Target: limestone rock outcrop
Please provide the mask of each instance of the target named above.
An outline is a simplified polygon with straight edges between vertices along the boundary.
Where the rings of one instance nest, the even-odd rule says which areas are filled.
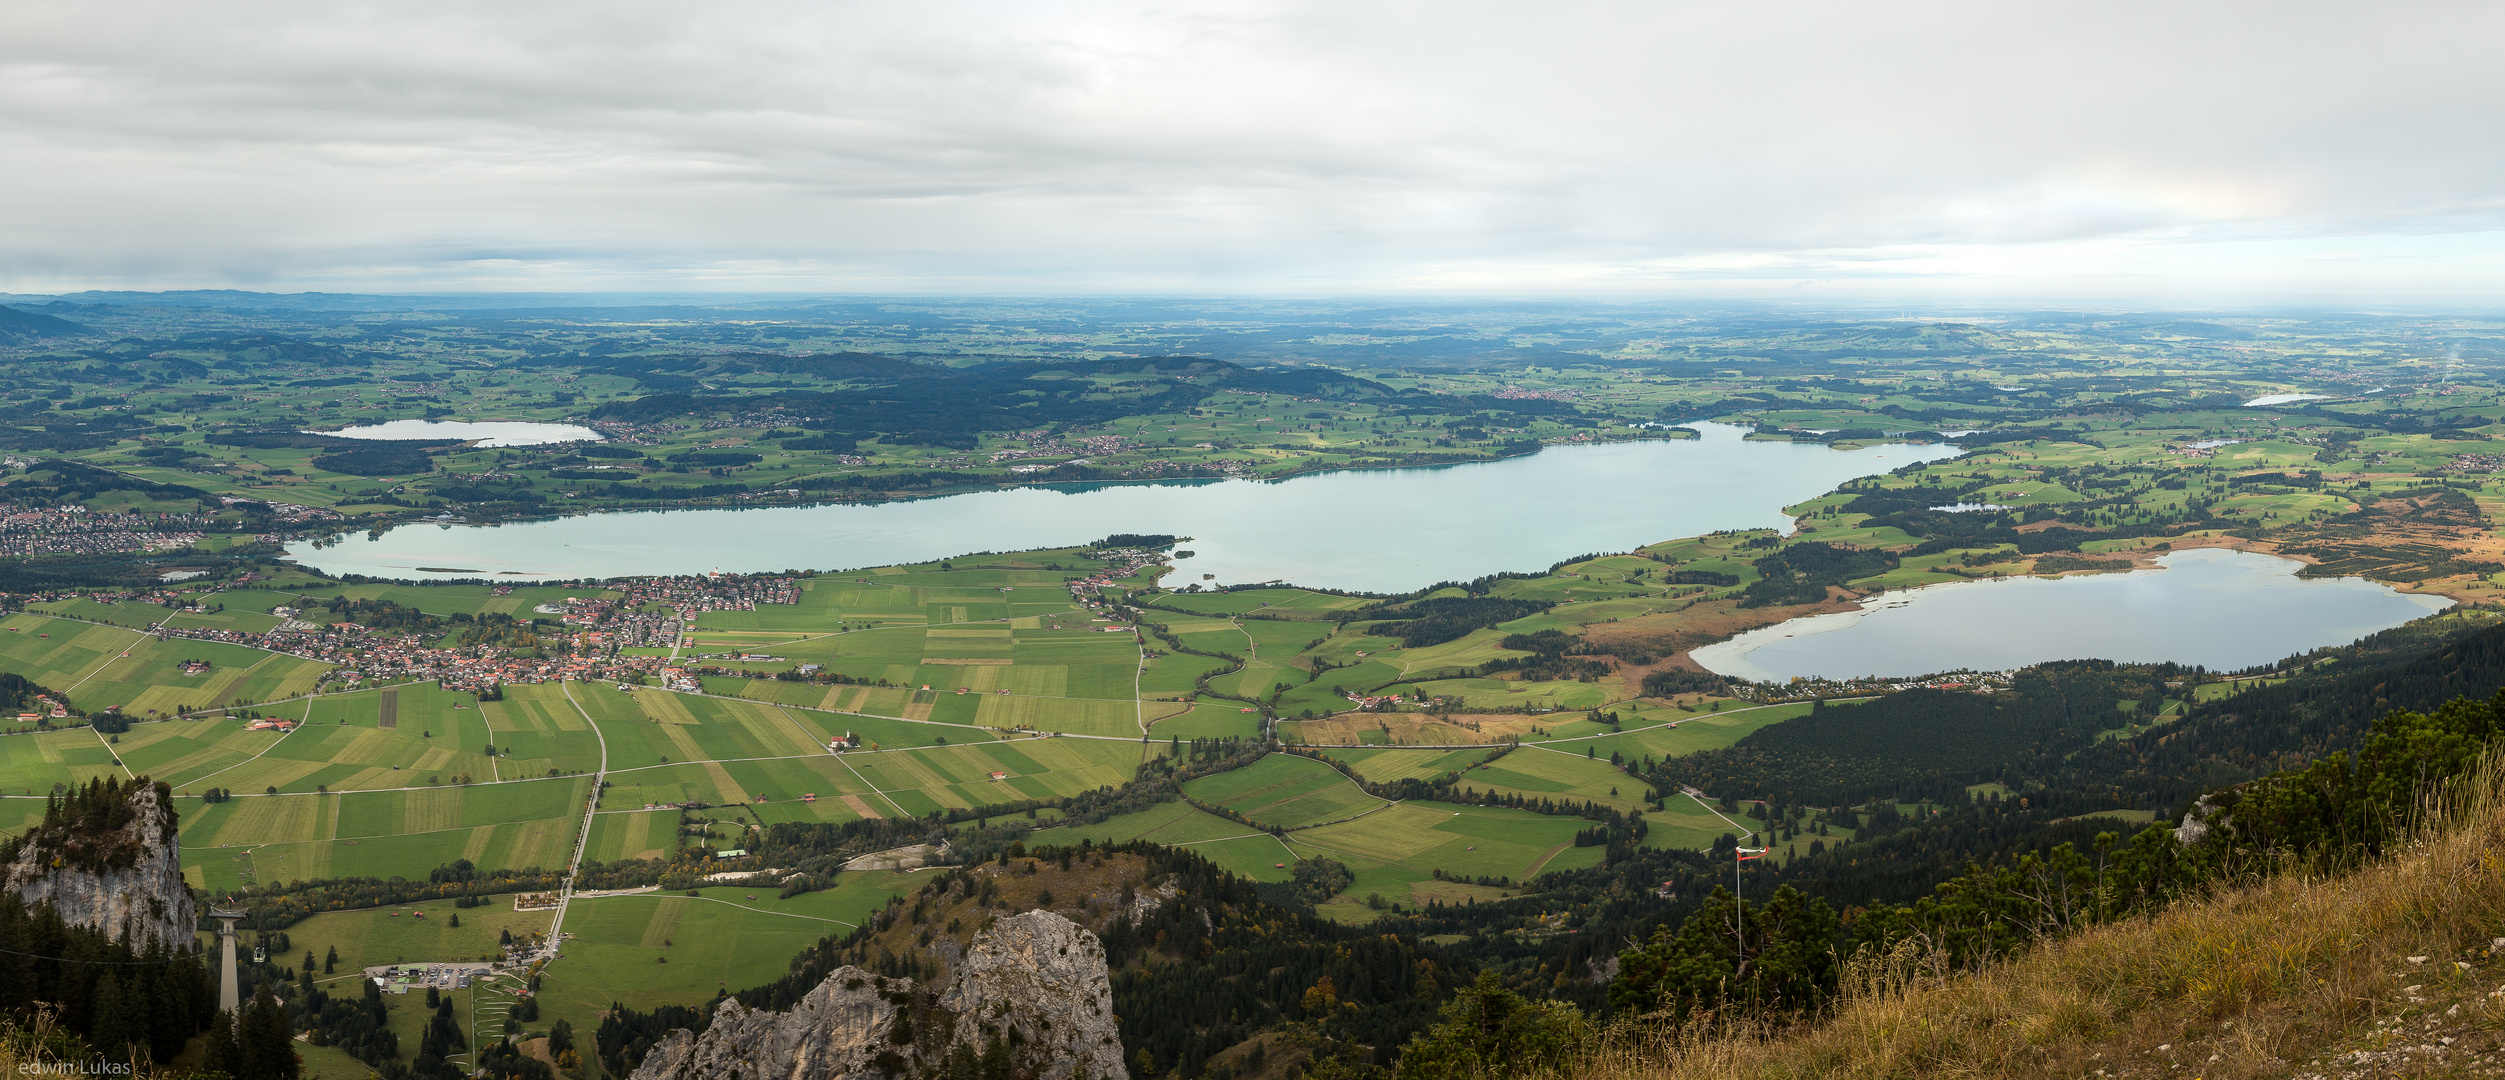
[[[899,1076],[906,1061],[889,1038],[896,1029],[900,1000],[909,1008],[915,994],[912,979],[886,979],[849,966],[837,970],[786,1013],[749,1009],[734,999],[722,1000],[702,1037],[680,1028],[653,1045],[634,1074],[635,1080],[725,1080],[734,1075],[746,1080],[830,1080],[841,1077]]]
[[[1097,935],[1052,912],[1038,910],[1001,919],[975,936],[942,1003],[958,1016],[959,1041],[1002,1035],[1014,1046],[1036,1049],[1035,1080],[1126,1080],[1104,951]]]
[[[31,907],[48,902],[66,923],[102,929],[108,936],[141,949],[152,943],[185,949],[195,947],[198,916],[193,896],[182,875],[176,817],[167,786],[138,782],[97,781],[57,801],[43,824],[13,842],[5,867],[0,867],[0,884]]]
[[[1040,1080],[1126,1080],[1103,946],[1094,934],[1059,914],[1038,910],[998,919],[974,935],[944,987],[917,986],[912,979],[882,977],[849,965],[836,970],[785,1013],[750,1009],[733,1000],[722,1001],[701,1036],[681,1028],[651,1046],[631,1080],[897,1080],[938,1071],[951,1055],[1009,1054],[1016,1074]]]

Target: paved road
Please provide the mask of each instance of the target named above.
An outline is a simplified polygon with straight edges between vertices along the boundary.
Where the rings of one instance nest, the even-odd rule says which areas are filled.
[[[570,683],[561,680],[559,684],[563,693],[590,726],[599,742],[601,754],[599,768],[594,772],[590,800],[568,866],[548,935],[549,948],[553,951],[559,947],[561,928],[575,889],[575,882],[588,845],[588,835],[591,830],[607,770],[607,753],[605,739],[598,724],[571,694]]]

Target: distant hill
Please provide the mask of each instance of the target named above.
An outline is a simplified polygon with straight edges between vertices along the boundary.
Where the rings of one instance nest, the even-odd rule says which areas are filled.
[[[1129,416],[1190,410],[1222,389],[1337,401],[1366,400],[1461,413],[1487,405],[1482,399],[1406,394],[1386,384],[1330,370],[1249,368],[1208,358],[1171,356],[1042,362],[1002,362],[958,368],[858,353],[831,353],[793,357],[753,354],[543,358],[535,363],[631,377],[654,394],[602,403],[589,413],[592,419],[644,423],[776,406],[810,418],[808,425],[853,438],[880,435],[890,441],[971,449],[979,432],[1023,429],[1051,423],[1090,425]],[[844,384],[842,388],[789,388],[767,393],[707,392],[705,379],[756,372],[797,375]],[[1513,412],[1574,412],[1569,404],[1538,400],[1502,402]]]
[[[0,305],[0,342],[18,343],[50,337],[61,337],[85,333],[87,328],[79,324],[36,312]]]

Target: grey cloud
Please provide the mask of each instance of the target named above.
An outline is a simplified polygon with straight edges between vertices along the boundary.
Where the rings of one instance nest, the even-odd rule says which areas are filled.
[[[2494,246],[2459,241],[2505,228],[2505,118],[2489,56],[2505,10],[2474,4],[1189,4],[137,4],[18,3],[0,53],[0,199],[0,279],[11,287],[256,284],[400,287],[744,283],[833,288],[1373,290],[1404,287],[1565,288],[1828,278],[1988,278],[2012,264],[2058,288],[2065,245],[2125,245],[2140,254],[2099,271],[2115,282],[2215,274],[2231,245],[2330,253],[2361,238],[2448,237],[2443,273],[2477,289]]]

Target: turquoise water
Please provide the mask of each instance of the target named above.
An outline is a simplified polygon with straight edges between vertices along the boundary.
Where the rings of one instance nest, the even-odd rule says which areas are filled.
[[[1191,536],[1170,584],[1285,582],[1389,593],[1501,571],[1539,571],[1562,559],[1728,529],[1791,526],[1781,507],[1817,496],[1849,479],[1961,453],[1949,445],[1891,445],[1839,451],[1820,444],[1744,441],[1740,428],[1697,424],[1704,437],[1557,447],[1502,461],[1422,468],[1331,472],[1275,481],[1230,480],[1024,487],[870,505],[624,512],[490,526],[406,526],[371,540],[357,533],[326,549],[294,543],[289,554],[323,571],[417,580],[453,577],[568,578],[656,574],[853,568],[928,560],[968,553],[1077,545],[1122,532]]]
[[[2385,585],[2356,578],[2306,579],[2295,576],[2302,563],[2229,549],[2193,549],[2160,557],[2162,569],[2056,578],[2016,578],[1938,585],[1892,594],[1857,611],[1799,618],[1694,651],[1693,659],[1716,673],[1760,681],[1807,677],[1907,676],[1962,669],[1997,670],[2056,660],[2174,661],[2222,670],[2242,669],[2396,626],[2450,606],[2444,598],[2401,593]]]

